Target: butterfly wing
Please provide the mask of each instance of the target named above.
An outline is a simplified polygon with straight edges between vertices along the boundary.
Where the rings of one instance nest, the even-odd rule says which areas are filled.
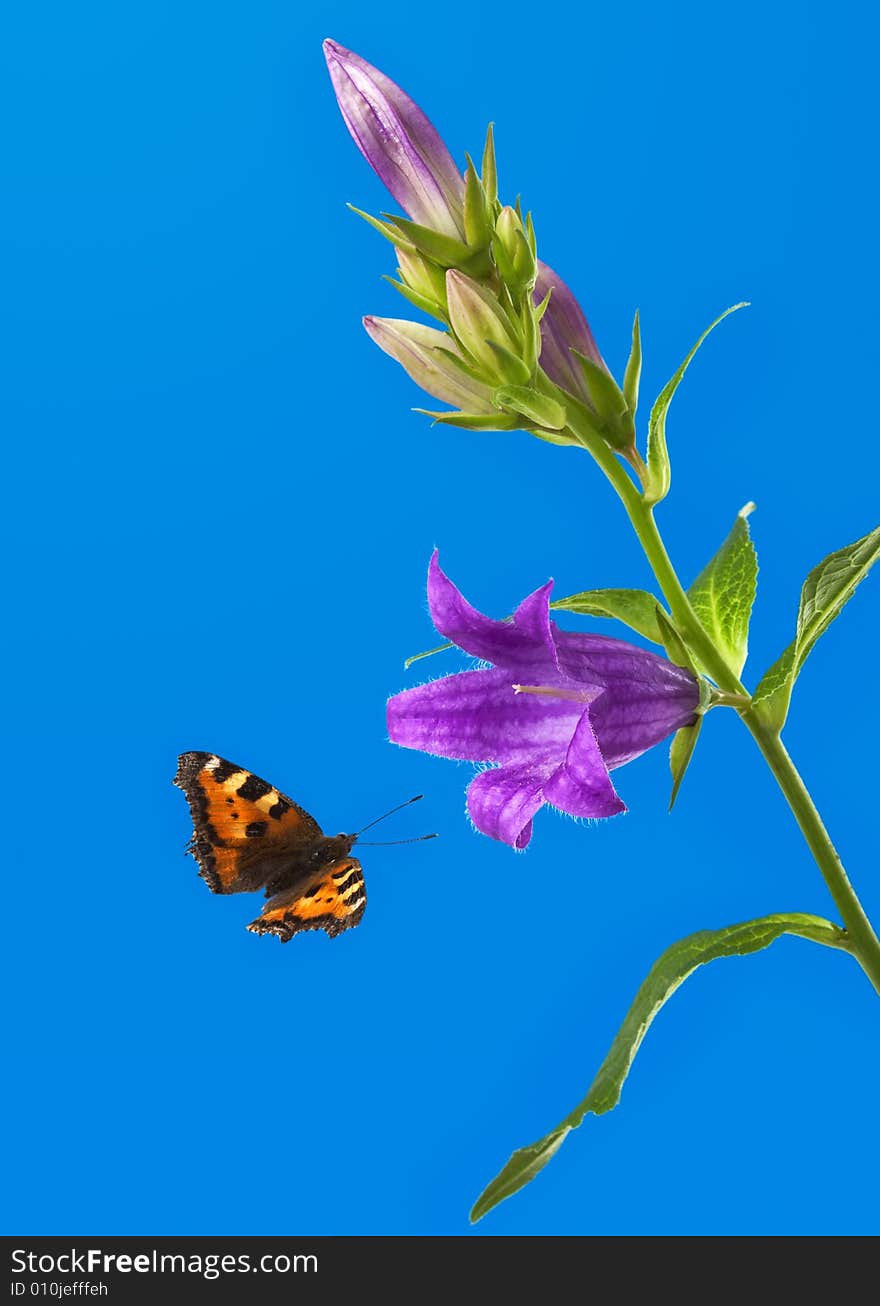
[[[216,755],[203,752],[182,753],[174,783],[185,792],[195,829],[189,849],[197,860],[200,874],[213,892],[225,894],[257,890],[267,883],[277,872],[295,865],[298,855],[303,857],[323,835],[320,827],[310,815],[266,781]]]
[[[246,928],[258,934],[275,933],[284,942],[289,942],[298,932],[323,928],[331,938],[360,923],[364,913],[366,902],[365,884],[361,863],[356,858],[346,857],[322,869],[318,875],[303,880],[300,885],[278,894],[267,902],[260,916]]]

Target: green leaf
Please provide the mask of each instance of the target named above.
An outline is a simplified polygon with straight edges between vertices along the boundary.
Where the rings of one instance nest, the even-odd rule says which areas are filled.
[[[537,1142],[516,1151],[502,1170],[483,1191],[470,1212],[470,1221],[473,1225],[498,1204],[518,1191],[532,1180],[552,1158],[559,1149],[572,1129],[564,1124]]]
[[[689,365],[706,338],[724,318],[741,308],[747,306],[747,302],[741,302],[725,310],[703,333],[658,397],[652,409],[649,420],[647,452],[648,480],[644,494],[645,503],[651,505],[661,501],[669,491],[671,480],[671,472],[666,437],[666,417],[673,397]]]
[[[623,392],[627,407],[631,414],[635,414],[638,406],[639,387],[642,365],[642,351],[641,346],[639,313],[636,309],[633,323],[631,351],[626,366],[623,384]]]
[[[617,619],[646,638],[660,645],[664,643],[658,624],[656,612],[659,603],[652,594],[641,590],[615,589],[601,589],[582,592],[551,602],[550,609],[568,611],[586,615]]]
[[[692,758],[701,729],[704,717],[700,715],[693,726],[685,726],[676,731],[670,747],[669,762],[673,781],[668,810],[672,812],[683,779]]]
[[[514,1152],[507,1164],[481,1194],[470,1213],[471,1222],[476,1222],[496,1205],[531,1181],[555,1154],[573,1128],[578,1128],[589,1113],[600,1115],[613,1109],[619,1101],[623,1084],[647,1030],[668,998],[697,967],[719,958],[745,955],[764,949],[783,934],[792,934],[848,952],[848,940],[844,932],[823,918],[796,913],[770,916],[715,930],[695,933],[673,945],[657,960],[639,990],[584,1100],[554,1129],[537,1142]]]
[[[793,686],[809,653],[817,641],[840,612],[880,555],[880,526],[854,543],[831,554],[809,573],[802,588],[795,639],[763,676],[753,696],[752,705],[760,718],[778,733],[786,720]]]
[[[750,503],[741,509],[730,533],[720,549],[690,587],[688,597],[701,623],[736,676],[740,675],[747,656],[749,622],[756,591],[757,571],[757,558],[746,519],[755,506]]]

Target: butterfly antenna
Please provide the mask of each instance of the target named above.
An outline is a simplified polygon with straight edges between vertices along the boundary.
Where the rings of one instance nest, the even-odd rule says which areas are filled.
[[[359,845],[363,847],[390,846],[428,840],[439,836],[436,832],[410,838],[393,841],[373,842],[367,842]]]
[[[358,833],[357,837],[383,820],[413,803],[422,799],[423,795],[419,794],[404,802],[364,826]]]

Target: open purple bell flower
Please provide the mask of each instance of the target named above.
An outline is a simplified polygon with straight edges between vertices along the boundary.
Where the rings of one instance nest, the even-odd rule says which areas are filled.
[[[387,705],[388,734],[394,743],[445,757],[495,765],[476,774],[467,791],[468,814],[479,831],[521,850],[531,841],[533,815],[546,803],[575,817],[605,818],[626,810],[612,783],[609,772],[640,755],[681,727],[694,723],[700,687],[692,673],[655,654],[615,638],[561,630],[550,618],[549,602],[552,580],[523,600],[510,621],[491,620],[472,607],[443,572],[434,553],[428,572],[428,602],[436,630],[470,656],[492,664],[491,668],[462,671],[392,696]]]

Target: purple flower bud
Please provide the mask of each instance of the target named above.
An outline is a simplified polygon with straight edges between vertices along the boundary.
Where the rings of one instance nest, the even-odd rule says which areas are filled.
[[[356,54],[328,39],[323,46],[336,97],[347,127],[362,154],[409,217],[420,224],[451,237],[464,239],[464,181],[443,141],[425,114],[391,79]]]
[[[494,621],[475,610],[440,569],[435,552],[428,574],[428,602],[437,631],[471,656],[493,664],[492,668],[464,671],[395,695],[387,704],[388,731],[392,742],[441,756],[495,764],[472,779],[467,796],[469,814],[478,830],[515,848],[524,848],[531,838],[533,817],[544,803],[577,817],[604,818],[625,810],[608,773],[645,752],[679,728],[694,722],[700,694],[692,673],[642,648],[614,638],[559,630],[549,615],[550,582],[523,600],[511,621]]]
[[[534,300],[538,305],[552,289],[548,306],[541,322],[542,347],[540,361],[542,369],[554,383],[583,400],[589,407],[593,406],[581,366],[571,350],[576,349],[601,367],[605,366],[582,308],[568,287],[551,268],[539,261]]]
[[[491,401],[492,390],[468,375],[467,371],[455,362],[460,355],[457,345],[449,334],[421,324],[404,320],[368,316],[363,319],[364,326],[373,341],[387,354],[396,360],[419,386],[435,398],[469,414],[498,415]]]

